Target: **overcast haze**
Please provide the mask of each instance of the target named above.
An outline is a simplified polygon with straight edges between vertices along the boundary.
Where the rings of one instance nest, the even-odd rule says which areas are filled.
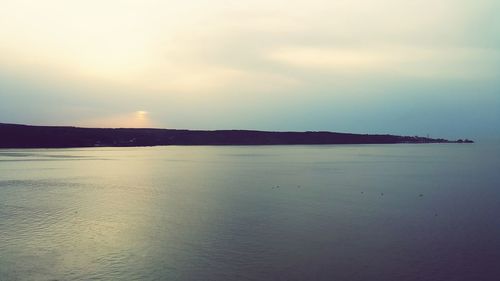
[[[156,127],[202,129],[320,130],[363,133],[386,133],[454,138],[500,138],[500,0],[398,1],[394,0],[290,1],[267,0],[237,1],[206,0],[202,1],[130,1],[0,0],[0,122],[52,125],[68,125],[110,127]]]

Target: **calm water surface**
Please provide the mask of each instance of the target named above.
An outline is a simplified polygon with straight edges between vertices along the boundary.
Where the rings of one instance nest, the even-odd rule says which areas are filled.
[[[0,150],[0,280],[341,280],[465,280],[469,281],[500,280],[500,146],[492,144],[430,144],[424,145],[288,146],[106,148],[39,150]]]

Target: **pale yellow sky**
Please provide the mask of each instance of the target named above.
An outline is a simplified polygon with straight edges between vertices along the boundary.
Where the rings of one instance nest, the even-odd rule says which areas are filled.
[[[2,1],[0,33],[3,59],[28,64],[33,62],[51,69],[87,79],[102,79],[118,82],[124,81],[146,87],[184,92],[217,90],[227,84],[247,82],[251,84],[265,78],[270,82],[288,80],[279,72],[264,73],[259,69],[239,66],[230,58],[222,57],[227,45],[234,45],[252,53],[256,60],[270,60],[269,63],[284,63],[296,67],[313,68],[326,66],[350,73],[386,70],[410,64],[410,69],[401,74],[424,75],[437,64],[442,68],[441,75],[468,75],[467,69],[458,74],[454,64],[475,56],[480,60],[486,51],[470,46],[453,46],[450,41],[437,45],[431,44],[441,36],[460,37],[461,26],[467,24],[468,5],[455,5],[456,1],[393,1],[387,0],[311,1],[65,1]],[[450,64],[440,66],[442,54]]]
[[[379,80],[392,87],[408,82],[430,84],[460,81],[488,84],[495,80],[499,71],[500,58],[498,32],[500,23],[494,11],[500,8],[495,0],[468,1],[462,0],[420,1],[372,0],[314,0],[284,1],[278,0],[230,1],[214,0],[184,1],[126,0],[76,1],[54,0],[37,1],[20,0],[12,1],[0,0],[0,70],[25,81],[42,81],[47,86],[79,99],[69,88],[84,84],[91,90],[83,94],[98,100],[120,95],[123,103],[143,102],[147,97],[161,103],[213,103],[215,108],[246,101],[257,107],[292,96],[298,103],[331,100],[375,99],[378,94],[371,92],[370,81]],[[82,124],[94,124],[114,116],[128,116],[139,110],[155,111],[138,105],[125,112],[111,111],[107,114],[77,121]],[[158,125],[171,123],[163,120],[155,120]],[[124,121],[122,126],[133,125],[131,121]],[[367,90],[363,90],[360,84],[366,84]]]

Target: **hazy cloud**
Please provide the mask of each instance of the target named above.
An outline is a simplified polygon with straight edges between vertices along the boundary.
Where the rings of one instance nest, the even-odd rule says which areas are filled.
[[[127,116],[141,110],[150,111],[148,125],[201,128],[234,128],[365,131],[374,129],[385,132],[418,134],[433,128],[447,136],[478,134],[466,117],[471,116],[482,124],[481,135],[499,134],[490,128],[497,124],[499,97],[498,78],[500,74],[500,2],[492,0],[468,1],[464,0],[418,1],[377,0],[243,1],[209,0],[186,1],[134,0],[80,1],[44,0],[0,1],[0,121],[54,124],[119,124],[137,126]],[[447,129],[458,123],[464,124],[463,131]],[[431,117],[439,119],[442,126],[428,121]],[[455,114],[453,109],[466,111],[467,115]]]

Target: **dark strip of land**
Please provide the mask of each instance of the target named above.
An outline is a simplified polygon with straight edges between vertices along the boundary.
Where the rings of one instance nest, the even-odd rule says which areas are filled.
[[[111,147],[147,146],[170,145],[298,145],[341,144],[383,144],[406,143],[458,143],[473,142],[469,140],[460,140],[454,141],[414,136],[359,134],[340,133],[320,131],[309,132],[276,132],[245,130],[218,130],[214,131],[196,130],[126,128],[92,128],[49,126],[35,126],[0,123],[0,148],[58,148],[103,146]]]

